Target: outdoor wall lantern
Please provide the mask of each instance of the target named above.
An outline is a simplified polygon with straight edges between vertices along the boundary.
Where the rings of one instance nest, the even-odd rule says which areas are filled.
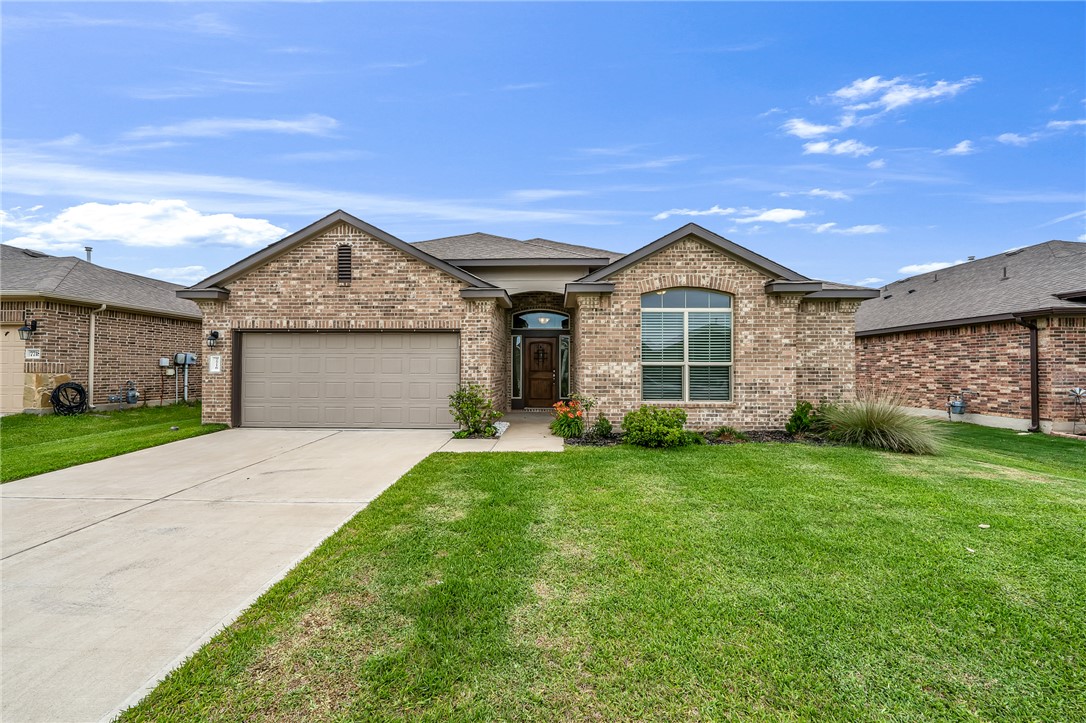
[[[19,338],[24,341],[28,341],[37,330],[38,324],[37,320],[28,318],[29,316],[29,312],[24,312],[24,325],[18,329]]]
[[[214,331],[209,332],[208,336],[206,340],[206,345],[210,348],[215,347],[219,340],[221,334],[216,330],[212,330]]]

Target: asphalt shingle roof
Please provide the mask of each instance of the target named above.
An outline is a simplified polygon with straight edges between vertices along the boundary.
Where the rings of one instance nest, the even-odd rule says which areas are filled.
[[[538,238],[523,241],[511,238],[478,232],[417,242],[411,245],[442,260],[539,259],[571,259],[584,258],[617,260],[623,254],[589,247],[569,244]]]
[[[0,289],[6,293],[25,292],[74,298],[132,309],[197,319],[202,317],[198,307],[193,301],[179,298],[174,293],[183,286],[99,266],[74,257],[56,257],[39,252],[2,244],[0,248]]]
[[[1057,294],[1086,290],[1086,242],[1051,241],[896,281],[882,288],[882,297],[866,300],[860,306],[856,318],[857,333],[920,325],[938,325],[957,320],[1034,311],[1053,308],[1086,311],[1086,304],[1058,298]]]

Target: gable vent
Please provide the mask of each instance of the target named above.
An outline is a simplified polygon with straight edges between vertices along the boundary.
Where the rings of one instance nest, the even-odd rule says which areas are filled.
[[[352,276],[352,247],[347,244],[342,244],[337,247],[337,281],[340,283],[350,283]]]

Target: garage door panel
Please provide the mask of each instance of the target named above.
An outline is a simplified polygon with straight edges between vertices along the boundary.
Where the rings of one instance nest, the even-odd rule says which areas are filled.
[[[247,332],[243,341],[241,418],[244,426],[455,428],[448,410],[448,398],[459,380],[459,340],[457,334],[425,332],[344,333],[340,332]]]

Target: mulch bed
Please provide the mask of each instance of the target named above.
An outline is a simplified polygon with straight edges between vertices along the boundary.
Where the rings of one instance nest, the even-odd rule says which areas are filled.
[[[819,445],[826,444],[824,440],[814,437],[803,435],[793,435],[781,430],[771,430],[769,431],[753,431],[745,433],[750,440],[740,440],[732,438],[714,438],[706,437],[706,443],[710,445],[722,445],[741,444],[748,442],[803,443]],[[564,443],[568,446],[610,447],[622,444],[622,434],[613,434],[606,436],[588,436],[576,438],[566,438]]]

